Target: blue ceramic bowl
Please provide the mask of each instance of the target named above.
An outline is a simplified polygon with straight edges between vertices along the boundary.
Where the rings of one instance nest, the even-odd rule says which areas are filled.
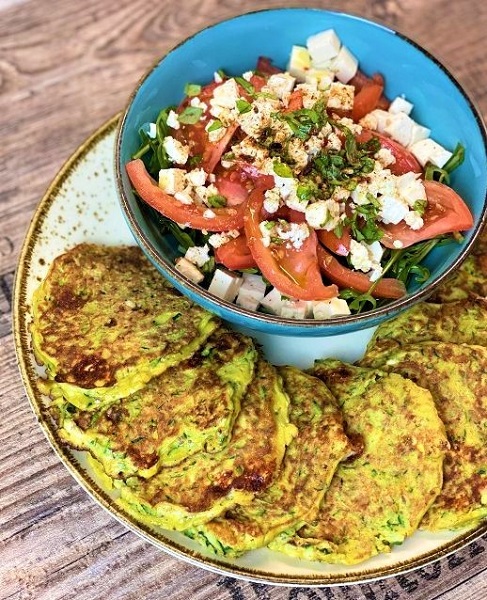
[[[122,209],[138,244],[156,267],[177,288],[196,302],[236,325],[271,334],[321,336],[336,335],[374,326],[427,297],[463,261],[486,218],[487,162],[487,142],[485,128],[478,112],[460,85],[441,63],[412,41],[390,29],[358,17],[318,9],[291,8],[265,10],[242,15],[206,28],[177,46],[148,71],[131,96],[119,129],[116,152],[116,169]],[[139,145],[139,127],[154,120],[161,108],[181,102],[186,82],[206,84],[211,81],[216,70],[221,69],[236,76],[254,67],[259,55],[270,57],[276,65],[285,68],[292,44],[305,44],[308,36],[329,28],[334,28],[342,42],[358,57],[361,70],[368,74],[379,72],[385,76],[387,96],[391,98],[403,93],[414,105],[413,119],[431,129],[431,137],[447,148],[454,148],[459,141],[466,147],[466,161],[453,175],[451,184],[470,206],[475,218],[475,227],[466,234],[465,243],[449,244],[433,250],[425,263],[431,272],[431,277],[425,285],[412,285],[404,298],[367,313],[325,320],[294,320],[248,311],[211,295],[179,274],[173,266],[177,251],[173,240],[161,234],[153,216],[135,197],[124,168]]]

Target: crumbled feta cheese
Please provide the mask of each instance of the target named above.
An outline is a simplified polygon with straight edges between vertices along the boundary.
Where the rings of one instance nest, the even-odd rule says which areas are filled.
[[[205,130],[207,131],[208,139],[211,143],[216,143],[222,139],[225,135],[227,131],[227,127],[221,126],[212,129],[212,127],[216,121],[212,119],[206,124]]]
[[[336,120],[341,125],[345,126],[346,127],[353,133],[358,135],[358,134],[362,133],[363,127],[359,124],[355,123],[351,118],[346,117],[342,117]]]
[[[342,147],[342,142],[340,138],[336,133],[333,132],[329,134],[326,145],[326,148],[330,150],[340,151]]]
[[[232,230],[224,233],[215,233],[211,235],[208,239],[208,243],[214,248],[218,248],[222,246],[228,242],[232,239],[239,237],[240,233],[238,230]]]
[[[272,74],[267,81],[265,88],[267,88],[262,91],[267,91],[276,95],[280,99],[286,98],[290,93],[293,89],[297,79],[288,73],[284,72],[280,73]]]
[[[334,73],[332,70],[324,69],[316,69],[312,68],[307,71],[305,78],[305,83],[312,85],[315,88],[319,90],[328,90],[331,84],[334,80]]]
[[[152,139],[155,139],[157,135],[157,127],[155,123],[151,122],[144,124],[141,128],[142,132],[143,130],[147,136]]]
[[[396,114],[401,112],[410,115],[413,108],[413,104],[409,102],[402,96],[397,96],[399,97],[394,98],[388,109],[389,113]]]
[[[180,129],[180,124],[178,118],[178,116],[176,112],[172,110],[170,110],[168,114],[167,120],[166,122],[168,126],[176,130]]]
[[[319,200],[310,204],[306,208],[305,214],[306,222],[314,229],[325,229],[329,231],[333,230],[338,225],[340,218],[340,204],[331,199]]]
[[[409,172],[396,177],[396,184],[397,190],[401,198],[407,202],[408,206],[412,208],[418,200],[427,200],[425,186],[420,178],[420,174]]]
[[[404,220],[409,211],[408,204],[403,199],[393,196],[384,195],[380,197],[381,203],[381,208],[379,215],[384,224],[397,224],[401,221]]]
[[[351,110],[353,107],[355,87],[339,82],[333,82],[330,87],[327,103],[328,108],[340,110]]]
[[[329,29],[308,37],[306,44],[308,50],[314,67],[319,68],[328,66],[331,60],[335,58],[339,54],[341,43],[338,37],[333,29]]]
[[[210,258],[209,253],[209,247],[207,243],[203,246],[192,246],[187,249],[184,258],[198,267],[202,267]]]
[[[190,102],[190,106],[195,108],[199,108],[203,110],[204,112],[208,108],[207,104],[201,101],[199,97],[195,96],[191,98]]]
[[[206,209],[203,213],[203,217],[207,219],[211,219],[215,217],[216,215],[216,214],[213,210],[209,209]]]
[[[405,223],[413,230],[418,230],[422,228],[424,224],[423,218],[418,212],[414,211],[409,211],[406,215],[404,219]]]
[[[289,157],[294,163],[294,170],[299,173],[306,167],[308,163],[309,157],[304,144],[300,139],[295,137],[290,140],[287,147],[287,153]]]
[[[306,47],[296,45],[292,45],[287,71],[299,81],[304,83],[307,73],[311,68],[311,57]]]
[[[351,313],[347,303],[344,299],[337,298],[333,298],[329,300],[317,301],[313,303],[313,318],[322,320],[331,318],[336,316],[347,315]]]
[[[207,204],[209,197],[214,196],[219,194],[218,188],[214,184],[210,184],[207,186],[196,186],[193,191],[196,193],[197,199],[200,203]]]
[[[279,100],[266,97],[257,97],[252,104],[251,110],[238,115],[237,120],[242,130],[249,136],[255,139],[258,138],[263,130],[271,125],[272,115],[278,110],[280,105]]]
[[[186,185],[186,173],[183,169],[175,168],[168,168],[166,169],[161,169],[159,172],[158,185],[163,191],[171,195],[175,195],[178,192],[182,192]]]
[[[267,159],[269,155],[268,150],[260,145],[251,137],[247,136],[240,142],[232,146],[231,149],[236,158],[242,158],[244,161],[251,162],[258,167]]]
[[[203,273],[192,263],[183,257],[178,257],[175,262],[175,266],[176,270],[196,284],[198,284],[203,281],[204,277]]]
[[[375,109],[369,113],[362,118],[359,122],[363,127],[369,129],[376,130],[380,133],[383,133],[387,125],[390,123],[392,116],[390,112],[380,109]]]
[[[242,78],[247,81],[250,82],[250,81],[254,74],[253,71],[247,71],[242,74]]]
[[[309,83],[302,83],[297,85],[295,89],[301,91],[302,95],[303,107],[306,109],[312,109],[315,103],[319,100],[323,98],[324,93],[315,86]]]
[[[285,221],[279,221],[275,227],[275,232],[278,237],[286,242],[295,249],[300,249],[305,241],[310,235],[310,231],[308,225],[305,223],[289,223]]]
[[[190,185],[195,186],[203,186],[205,183],[207,175],[203,168],[198,168],[187,172],[186,175],[186,180]]]
[[[236,102],[240,95],[238,85],[234,78],[230,78],[220,85],[215,88],[213,92],[213,96],[210,102],[211,107],[218,106],[223,108],[234,109]]]
[[[365,273],[372,271],[372,275],[376,280],[382,271],[380,261],[383,251],[382,247],[379,242],[373,242],[371,245],[364,242],[357,242],[356,240],[352,239],[350,243],[350,262],[354,268]]]
[[[185,186],[184,190],[176,192],[174,195],[175,199],[184,204],[188,205],[193,203],[192,190],[191,186]]]
[[[264,201],[263,206],[265,211],[272,214],[278,210],[280,206],[281,202],[281,194],[277,188],[273,188],[268,190],[264,194]]]
[[[331,61],[331,68],[335,73],[336,78],[341,82],[345,84],[349,82],[355,75],[358,69],[358,59],[351,53],[349,49],[344,46],[342,46],[339,51],[337,56]]]
[[[393,243],[393,245],[395,249],[399,249],[403,248],[404,245],[402,241],[398,240],[394,240]]]
[[[219,72],[214,72],[213,78],[215,83],[222,83],[223,81],[223,79]]]
[[[309,157],[312,158],[316,156],[321,150],[323,146],[323,140],[317,135],[313,136],[310,136],[310,138],[304,142],[304,147]]]
[[[374,157],[380,164],[383,168],[390,166],[396,162],[396,158],[388,148],[381,148],[375,155]]]
[[[225,301],[233,302],[243,282],[242,278],[234,273],[225,269],[217,268],[215,271],[207,292],[220,298]]]
[[[189,147],[183,144],[171,136],[166,136],[163,141],[163,146],[167,154],[170,161],[177,164],[184,164],[187,162],[189,155]]]

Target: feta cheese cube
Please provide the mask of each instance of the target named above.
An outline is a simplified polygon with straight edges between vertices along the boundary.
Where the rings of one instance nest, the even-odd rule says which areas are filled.
[[[388,109],[389,113],[396,114],[401,112],[410,115],[413,108],[413,104],[409,102],[402,96],[397,96],[399,97],[394,98]]]
[[[269,78],[265,87],[272,93],[273,93],[281,100],[287,96],[293,89],[296,82],[296,78],[288,73],[285,72],[281,73],[272,74]]]
[[[234,273],[225,269],[217,268],[214,274],[208,290],[209,293],[229,302],[233,302],[238,293],[243,281],[241,277]]]
[[[189,155],[189,147],[183,144],[171,136],[166,136],[163,141],[163,146],[167,154],[170,161],[177,164],[184,164],[187,162]]]
[[[260,304],[266,311],[276,315],[280,315],[283,302],[282,296],[280,291],[276,288],[272,288],[269,293],[264,296],[260,302]]]
[[[187,172],[186,175],[186,180],[190,185],[195,186],[203,186],[205,183],[207,175],[203,168],[198,168]]]
[[[305,83],[309,84],[315,87],[319,90],[327,90],[330,86],[333,81],[334,81],[335,75],[333,71],[328,69],[319,69],[311,68],[306,74],[305,79]]]
[[[174,195],[178,192],[182,192],[186,185],[186,173],[183,169],[175,168],[168,168],[166,169],[161,169],[159,172],[158,184],[161,189],[168,194]]]
[[[175,266],[176,270],[193,282],[197,284],[201,282],[204,278],[203,274],[194,264],[183,257],[178,257],[175,262]]]
[[[352,239],[350,243],[350,261],[353,267],[356,269],[366,273],[373,270],[376,274],[380,274],[381,270],[380,260],[382,256],[382,250],[379,242],[375,242],[372,244],[368,244],[364,242],[357,242],[356,240]]]
[[[299,81],[303,82],[305,81],[307,72],[311,69],[311,58],[309,52],[305,47],[294,45],[291,49],[290,59],[286,70]]]
[[[328,99],[327,102],[327,107],[333,109],[346,110],[350,110],[353,108],[355,87],[353,86],[337,82],[333,82],[330,86]]]
[[[338,55],[331,61],[331,68],[335,73],[336,78],[342,83],[347,84],[355,75],[358,68],[358,59],[344,46],[342,46],[339,51]]]
[[[303,300],[285,299],[282,303],[280,315],[285,318],[298,319],[305,319],[309,314],[309,303]]]
[[[333,298],[329,300],[318,301],[313,303],[313,315],[315,319],[328,319],[336,316],[347,315],[351,313],[347,303],[344,299],[337,298]]]
[[[431,131],[427,128],[414,122],[411,133],[411,138],[409,144],[410,146],[418,141],[428,138],[430,135]]]
[[[220,85],[215,88],[213,92],[213,97],[210,101],[211,106],[218,106],[223,108],[234,109],[236,102],[240,95],[239,92],[238,85],[234,78],[230,78]]]
[[[207,243],[203,246],[192,246],[188,248],[185,254],[184,258],[193,264],[198,267],[202,267],[210,258],[209,253],[209,247]]]
[[[359,123],[365,128],[376,130],[380,133],[384,132],[386,126],[390,123],[391,119],[391,113],[388,112],[381,109],[375,109],[369,113],[362,118]]]
[[[331,60],[339,54],[341,43],[338,37],[333,29],[329,29],[308,37],[306,44],[308,50],[314,67],[319,68],[328,66]]]
[[[414,122],[408,115],[402,112],[391,114],[390,120],[384,128],[384,133],[388,134],[396,141],[397,141],[405,147],[409,145],[411,139]]]
[[[250,274],[243,274],[243,281],[239,289],[236,301],[237,305],[241,306],[249,310],[256,310],[264,297],[265,296],[266,284],[260,275]]]
[[[423,167],[429,162],[441,168],[449,159],[452,155],[452,153],[430,138],[426,139],[420,140],[409,146],[409,149]]]

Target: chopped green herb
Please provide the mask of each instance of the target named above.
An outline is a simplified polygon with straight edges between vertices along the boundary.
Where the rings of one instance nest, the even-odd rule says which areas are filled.
[[[203,114],[203,108],[198,107],[187,106],[178,117],[179,122],[183,124],[193,124],[197,123]]]
[[[248,94],[253,95],[255,94],[255,89],[253,85],[248,81],[242,77],[238,76],[240,77],[235,77],[235,80]]]
[[[185,86],[184,91],[185,95],[191,97],[197,96],[201,91],[201,85],[188,83]]]
[[[237,99],[236,104],[237,109],[241,115],[242,114],[249,112],[251,109],[251,104],[247,101],[243,99]]]
[[[276,174],[281,177],[288,178],[292,178],[293,176],[293,172],[290,166],[285,163],[280,162],[279,160],[275,160],[273,163],[273,169]]]
[[[222,122],[218,119],[215,119],[207,129],[207,132],[210,133],[210,132],[215,131],[222,128],[223,126]]]
[[[227,204],[227,199],[224,195],[216,194],[208,197],[207,201],[209,205],[210,206],[214,208],[225,207]]]

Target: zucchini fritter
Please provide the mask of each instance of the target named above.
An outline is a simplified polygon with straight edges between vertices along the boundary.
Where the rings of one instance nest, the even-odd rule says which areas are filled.
[[[219,328],[191,358],[155,377],[143,388],[127,397],[95,411],[81,411],[66,403],[59,412],[59,435],[74,448],[89,451],[102,465],[106,473],[113,478],[125,478],[135,475],[150,477],[162,467],[176,464],[198,451],[216,452],[223,449],[230,439],[234,422],[240,410],[240,401],[252,378],[257,354],[251,338]]]
[[[193,304],[170,286],[144,256],[138,247],[112,247],[90,244],[80,244],[54,260],[47,276],[33,296],[32,344],[36,357],[46,368],[48,378],[44,386],[46,393],[54,397],[63,397],[83,411],[125,397],[139,389],[153,377],[191,356],[217,327],[220,321],[210,313]]]
[[[242,407],[234,425],[232,439],[224,450],[214,453],[200,452],[175,466],[165,468],[149,479],[131,478],[125,483],[117,483],[121,493],[119,505],[139,520],[152,525],[158,525],[168,529],[181,530],[196,526],[218,516],[236,504],[246,504],[258,493],[270,485],[276,476],[283,458],[285,449],[296,433],[295,428],[289,421],[289,399],[283,389],[281,381],[274,367],[260,358],[256,366],[256,373],[242,401]]]
[[[487,516],[487,348],[477,345],[453,344],[438,342],[425,342],[420,344],[405,346],[374,356],[370,361],[365,357],[364,362],[385,370],[401,373],[431,391],[440,416],[444,423],[451,446],[445,457],[443,490],[423,520],[421,527],[431,530],[453,529],[465,526],[473,526]]]
[[[373,357],[385,351],[401,346],[428,341],[475,344],[487,346],[487,300],[479,298],[452,302],[444,304],[420,303],[405,311],[394,318],[381,324],[377,329],[368,345],[365,358],[360,362],[364,365],[372,364]]]
[[[312,372],[325,382],[337,399],[344,415],[347,433],[358,447],[362,443],[362,452],[338,466],[316,519],[297,531],[291,539],[278,537],[268,546],[272,549],[302,558],[332,563],[356,564],[382,552],[388,552],[416,530],[423,516],[441,490],[443,458],[447,443],[443,424],[439,418],[430,393],[398,375],[356,367],[332,359],[316,362]]]
[[[344,432],[341,414],[331,393],[320,380],[292,367],[280,367],[279,371],[290,399],[290,420],[296,426],[298,433],[287,449],[280,471],[274,482],[262,492],[257,494],[250,504],[233,508],[223,516],[199,527],[185,532],[188,536],[198,540],[217,554],[236,557],[245,551],[265,546],[284,530],[289,537],[306,522],[311,521],[317,514],[319,506],[339,462],[352,453],[352,446]]]

